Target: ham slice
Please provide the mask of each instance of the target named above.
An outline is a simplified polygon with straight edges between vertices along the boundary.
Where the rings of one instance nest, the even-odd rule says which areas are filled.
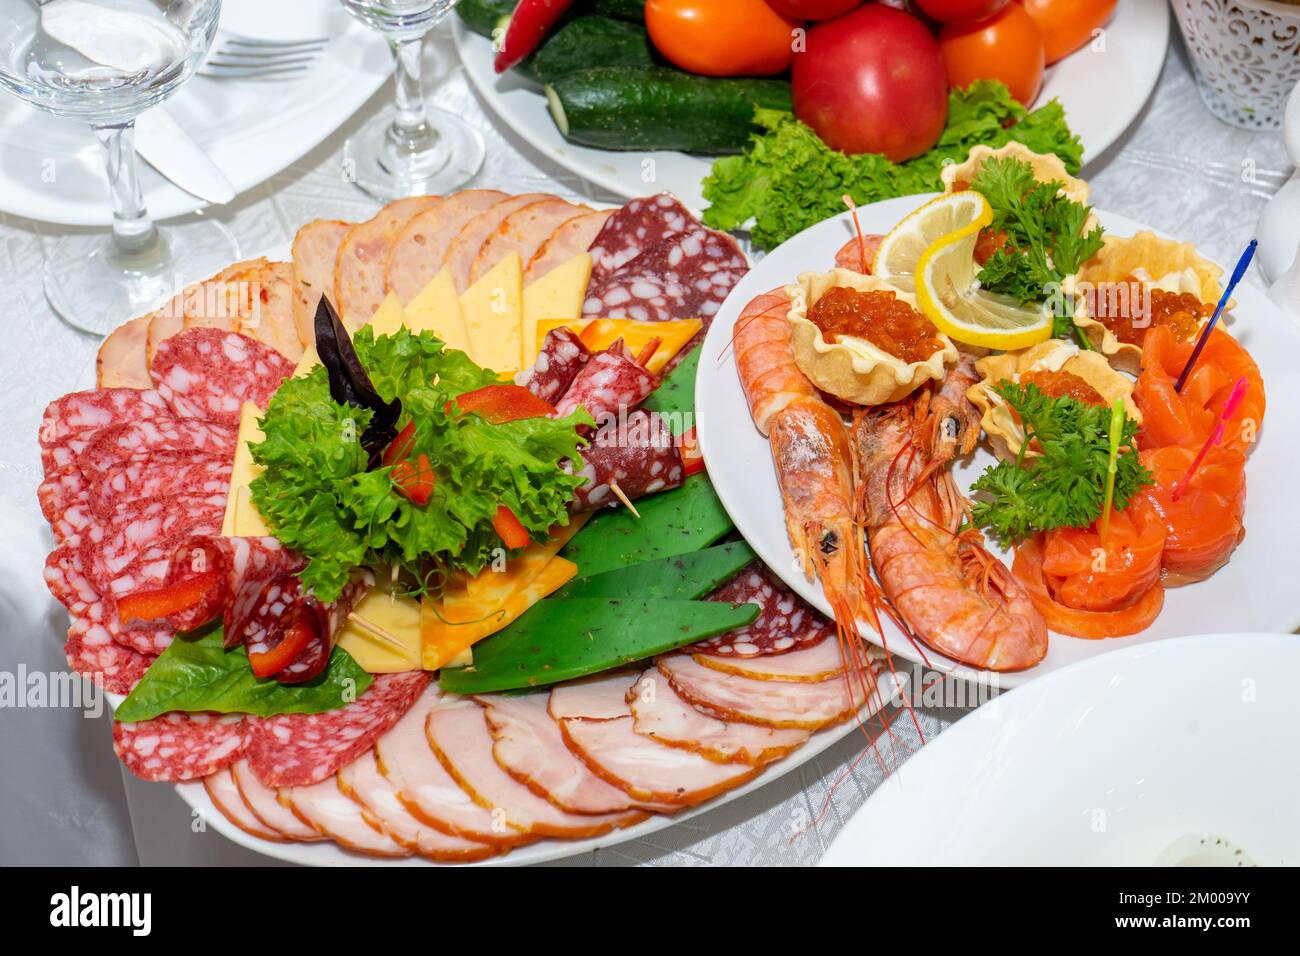
[[[502,815],[493,813],[476,803],[446,770],[431,750],[425,732],[426,718],[444,695],[431,683],[403,718],[375,743],[375,752],[379,770],[393,786],[402,805],[421,822],[442,832],[498,847],[507,847],[531,841],[531,837],[507,823]]]
[[[761,771],[760,767],[714,761],[684,749],[667,746],[635,731],[633,715],[624,697],[638,675],[623,675],[619,678],[591,682],[578,694],[567,694],[562,686],[552,691],[551,712],[570,715],[558,719],[566,743],[594,773],[636,799],[682,808],[697,804],[748,781]]]
[[[96,367],[97,386],[101,388],[126,387],[145,389],[152,387],[146,356],[150,317],[146,315],[128,321],[117,328],[104,340],[98,351]]]
[[[203,779],[204,788],[213,804],[229,821],[241,830],[251,835],[273,842],[285,842],[289,839],[284,834],[265,825],[256,817],[241,796],[230,769],[227,767],[209,775]]]
[[[711,760],[760,766],[788,755],[802,745],[810,735],[809,731],[797,729],[780,729],[739,722],[725,722],[701,712],[675,692],[670,682],[655,670],[648,670],[630,689],[627,699],[634,721],[633,730],[662,744],[694,752]]]
[[[481,705],[470,699],[445,696],[430,709],[426,725],[428,739],[439,759],[466,792],[483,807],[498,810],[512,827],[534,835],[570,838],[598,836],[617,827],[624,827],[645,819],[644,812],[632,812],[586,815],[571,814],[542,798],[510,775],[497,763],[493,755],[493,741]]]
[[[524,285],[529,284],[576,255],[586,251],[614,210],[605,210],[583,214],[567,220],[557,227],[525,264]]]
[[[510,214],[486,237],[473,261],[468,282],[472,284],[485,274],[502,258],[512,252],[519,252],[522,264],[526,265],[557,228],[567,221],[592,210],[588,207],[573,204],[557,198],[547,198],[521,207]]]
[[[470,285],[470,276],[478,253],[483,244],[510,214],[532,203],[553,198],[550,194],[533,193],[503,199],[467,221],[450,242],[441,265],[449,268],[458,293],[463,293]]]
[[[321,296],[332,299],[334,294],[334,270],[338,252],[352,223],[339,220],[314,220],[300,228],[294,238],[291,251],[294,287],[294,320],[300,337],[304,343],[314,343],[314,318]]]
[[[825,638],[815,644],[784,653],[745,658],[701,653],[691,654],[695,662],[711,669],[754,679],[802,682],[819,682],[828,680],[843,673],[844,667],[838,642],[830,638]]]
[[[367,814],[378,822],[392,839],[409,851],[427,859],[439,862],[470,862],[488,858],[502,852],[501,848],[447,834],[423,824],[408,811],[398,798],[396,787],[380,772],[374,751],[368,752],[337,773],[339,789],[362,807]]]
[[[858,672],[848,681],[843,675],[819,682],[755,679],[718,671],[698,663],[689,654],[677,653],[660,658],[657,663],[660,671],[671,683],[674,690],[690,703],[722,719],[775,727],[815,730],[847,720],[870,701],[876,709],[884,704],[877,686],[879,657],[873,655],[872,671]]]
[[[276,791],[262,783],[251,770],[246,759],[241,759],[231,766],[232,776],[239,793],[248,809],[261,824],[281,834],[285,839],[293,841],[315,841],[323,839],[321,834],[294,814],[291,809],[279,802]]]
[[[424,196],[396,200],[385,205],[373,218],[350,227],[339,247],[334,268],[334,302],[345,326],[352,332],[368,323],[383,300],[385,293],[384,273],[390,252],[404,227],[413,217],[443,201],[440,197]]]
[[[621,671],[584,679],[565,682],[552,688],[549,703],[549,714],[558,720],[570,717],[580,717],[590,719],[612,719],[629,715],[625,697],[633,682],[640,676],[639,672]]]
[[[385,268],[385,289],[395,293],[403,304],[410,302],[440,271],[452,240],[469,221],[509,197],[506,193],[494,190],[464,190],[412,218],[403,228],[391,250]]]
[[[341,790],[336,777],[332,776],[315,784],[282,789],[279,794],[279,800],[314,829],[327,836],[345,848],[373,856],[402,857],[411,855],[412,851],[392,839],[375,819]]]

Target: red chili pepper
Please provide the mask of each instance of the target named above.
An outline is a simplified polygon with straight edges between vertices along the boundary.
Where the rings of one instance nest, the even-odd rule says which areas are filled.
[[[413,419],[401,431],[393,441],[385,449],[382,456],[382,465],[390,466],[408,457],[414,447],[415,435],[415,423]]]
[[[462,394],[454,400],[462,413],[474,413],[495,425],[529,418],[547,417],[555,412],[554,406],[535,395],[526,388],[511,384],[495,384]],[[448,402],[447,409],[450,413],[452,403]]]
[[[249,653],[249,661],[253,674],[257,677],[269,677],[281,671],[296,659],[311,642],[318,637],[318,624],[310,613],[303,612],[285,629],[283,637],[277,645],[264,653]]]
[[[165,586],[135,593],[119,600],[117,605],[120,622],[126,623],[136,620],[161,620],[172,614],[195,607],[205,600],[211,593],[213,588],[220,586],[221,576],[216,570],[204,572]]]
[[[399,493],[418,505],[426,505],[430,499],[435,485],[436,477],[427,455],[421,452],[414,465],[408,460],[403,460],[394,465],[390,476]]]
[[[494,68],[497,73],[502,73],[519,62],[535,50],[549,31],[570,7],[574,0],[520,0],[509,20],[501,46],[495,57]]]
[[[530,540],[529,533],[507,505],[500,505],[493,520],[493,526],[499,536],[508,548],[514,549],[526,547]]]
[[[696,429],[692,427],[682,434],[678,440],[678,447],[684,470],[684,478],[707,470],[699,447]]]

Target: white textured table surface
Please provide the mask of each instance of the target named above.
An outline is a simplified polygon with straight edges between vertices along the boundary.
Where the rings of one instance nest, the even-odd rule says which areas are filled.
[[[0,864],[104,865],[267,862],[211,833],[194,833],[188,810],[168,786],[142,784],[120,770],[112,753],[109,716],[87,717],[77,708],[3,706],[0,718]],[[44,300],[39,276],[44,251],[61,228],[0,215],[0,330],[0,406],[7,410],[0,444],[0,639],[0,676],[64,671],[61,647],[67,617],[42,585],[41,569],[51,541],[34,499],[40,471],[35,434],[45,403],[84,383],[97,343],[60,323]],[[1159,85],[1137,122],[1111,150],[1088,165],[1095,203],[1197,244],[1208,256],[1230,263],[1249,239],[1264,203],[1291,173],[1279,135],[1234,130],[1211,118],[1196,95],[1180,40],[1175,34]],[[907,718],[894,722],[895,742],[864,756],[861,739],[853,734],[818,758],[754,794],[654,836],[572,859],[570,864],[812,864],[891,767],[919,745],[918,733]],[[345,136],[388,100],[387,87],[356,116],[304,159],[219,212],[248,254],[288,241],[300,223],[319,217],[366,219],[377,205],[342,179],[339,155]],[[515,192],[543,191],[611,200],[537,154],[508,132],[497,131],[466,83],[442,28],[430,49],[432,100],[471,119],[487,137],[487,162],[476,184]],[[916,714],[926,737],[933,737],[964,712],[920,708]]]

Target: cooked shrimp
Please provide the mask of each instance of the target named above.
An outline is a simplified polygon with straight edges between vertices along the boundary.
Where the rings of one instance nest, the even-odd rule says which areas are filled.
[[[914,635],[937,651],[963,663],[995,670],[1020,670],[1040,662],[1047,650],[1047,628],[1027,593],[1005,565],[985,549],[978,530],[959,531],[969,505],[949,471],[952,459],[969,451],[979,438],[978,414],[963,395],[975,377],[968,362],[954,367],[936,392],[928,387],[905,401],[859,413],[852,430],[859,481],[860,516],[866,527],[872,561],[886,597]]]

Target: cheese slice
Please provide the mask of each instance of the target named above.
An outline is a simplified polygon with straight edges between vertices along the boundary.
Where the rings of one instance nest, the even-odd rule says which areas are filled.
[[[321,362],[314,343],[307,345],[294,370],[292,377],[299,378],[306,376],[313,368],[321,364]]]
[[[407,324],[406,316],[402,306],[395,293],[389,292],[368,323],[371,327],[375,336],[392,335]]]
[[[476,619],[508,602],[511,597],[529,585],[588,520],[591,513],[582,513],[571,518],[568,525],[551,528],[545,541],[531,543],[516,556],[507,561],[504,570],[498,571],[489,566],[475,577],[464,582],[463,586],[448,592],[443,601],[445,616],[454,621],[462,622]]]
[[[271,536],[272,532],[251,499],[251,489],[246,485],[239,489],[235,504],[236,513],[232,531],[230,536],[241,537],[254,537]]]
[[[460,302],[468,332],[472,358],[479,364],[499,372],[519,370],[522,360],[522,261],[517,251],[504,257],[461,296]]]
[[[245,533],[241,528],[256,524],[266,527],[250,500],[249,483],[265,469],[253,461],[249,445],[262,442],[264,435],[256,421],[262,413],[253,402],[245,402],[241,407],[240,420],[231,472],[226,509],[221,532],[223,536],[239,536]],[[247,512],[243,518],[239,517],[241,511]]]
[[[436,670],[458,659],[476,642],[502,629],[515,620],[534,604],[564,585],[577,574],[577,565],[557,556],[527,586],[513,594],[506,602],[476,619],[462,623],[448,622],[442,608],[432,602],[426,602],[421,608],[422,663],[425,670]]]
[[[532,366],[539,352],[538,323],[543,319],[563,319],[576,320],[580,318],[592,267],[592,257],[584,251],[544,275],[523,289],[523,319],[522,338],[524,350],[523,367]]]
[[[606,349],[620,338],[635,357],[652,339],[659,338],[661,342],[647,365],[648,370],[658,375],[667,364],[700,330],[703,324],[700,319],[690,319],[653,322],[629,319],[590,319],[566,320],[546,318],[538,322],[533,346],[539,350],[547,334],[556,327],[565,326],[579,334],[587,347],[594,352]]]
[[[395,597],[386,587],[374,587],[357,603],[349,619],[341,630],[338,643],[369,673],[398,673],[421,668],[420,602],[410,597]]]
[[[450,348],[464,352],[472,356],[469,334],[450,270],[445,268],[407,304],[405,311],[408,328],[415,333],[431,331]]]

